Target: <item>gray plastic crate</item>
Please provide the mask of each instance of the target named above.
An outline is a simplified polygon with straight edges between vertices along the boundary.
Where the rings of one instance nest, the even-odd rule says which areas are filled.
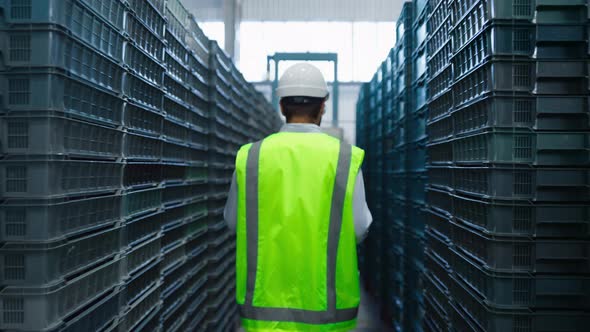
[[[121,155],[121,144],[123,133],[119,130],[83,122],[61,116],[55,113],[41,113],[24,117],[14,116],[0,118],[0,141],[1,153],[13,155],[53,155],[77,157],[90,157],[98,159],[118,159]]]
[[[125,270],[124,274],[132,278],[139,270],[151,265],[154,261],[158,261],[160,257],[162,237],[160,233],[142,243],[131,246],[126,249],[124,266]]]
[[[162,38],[156,34],[142,22],[132,15],[128,15],[126,21],[125,30],[129,36],[131,43],[136,47],[141,49],[156,61],[162,63],[164,60],[165,44]]]
[[[101,295],[112,289],[120,284],[119,260],[114,260],[65,283],[42,288],[35,288],[5,287],[0,293],[0,309],[3,313],[0,327],[4,330],[19,330],[40,331],[52,328],[62,323],[63,318],[85,306]]]
[[[541,96],[537,97],[522,95],[505,95],[493,94],[488,95],[469,104],[464,107],[458,108],[452,113],[453,125],[455,135],[467,134],[479,130],[491,128],[522,128],[553,131],[557,130],[580,131],[590,130],[589,98],[585,96]]]
[[[49,198],[61,196],[85,196],[104,193],[113,193],[121,188],[122,164],[115,162],[81,161],[53,160],[41,160],[11,161],[5,160],[0,163],[0,177],[2,185],[0,192],[5,198]]]
[[[490,92],[507,92],[512,93],[525,92],[543,95],[548,94],[580,95],[586,93],[588,88],[586,61],[548,61],[507,61],[495,60],[486,62],[461,78],[456,80],[452,88],[454,95],[454,106],[458,107],[481,97]]]
[[[162,159],[163,150],[163,143],[161,139],[143,135],[127,133],[124,137],[123,152],[123,157],[128,160],[135,161],[158,161]]]
[[[161,303],[160,299],[161,287],[160,285],[156,285],[148,292],[143,295],[141,299],[136,302],[127,312],[123,314],[118,325],[118,329],[114,331],[124,332],[131,331],[145,319],[147,319],[153,311],[158,309]]]
[[[121,294],[117,291],[113,291],[107,295],[95,304],[81,313],[77,313],[75,318],[64,323],[64,325],[55,329],[55,331],[66,332],[93,331],[107,330],[117,318],[120,312],[120,306],[119,299]]]
[[[121,216],[128,220],[146,214],[152,213],[161,208],[162,198],[162,188],[154,188],[145,190],[131,192],[127,192],[122,195],[122,209]]]
[[[587,274],[590,270],[590,243],[579,240],[560,240],[554,239],[544,240],[538,239],[534,240],[508,237],[503,238],[490,236],[451,221],[452,226],[452,241],[456,249],[482,264],[492,271],[511,273],[521,272],[525,273],[570,274]]]
[[[161,63],[149,56],[142,50],[130,43],[126,43],[124,54],[125,54],[124,61],[125,66],[134,74],[141,77],[154,84],[160,85],[163,81],[164,73],[166,69]]]
[[[427,115],[428,119],[427,119],[429,123],[452,112],[454,104],[454,99],[453,94],[451,89],[447,89],[438,96],[432,99],[428,99],[428,107],[429,111]]]
[[[451,324],[456,331],[511,331],[522,329],[533,331],[572,332],[585,332],[590,322],[590,315],[586,312],[578,310],[558,311],[560,310],[539,310],[533,311],[529,309],[520,310],[516,309],[508,309],[488,304],[475,296],[472,291],[467,290],[466,286],[454,280],[452,291],[454,299],[451,303]]]
[[[532,22],[533,20],[538,23],[585,23],[587,12],[587,4],[586,0],[571,0],[567,1],[555,0],[533,0],[524,2],[517,0],[478,0],[466,2],[465,1],[454,0],[450,2],[450,8],[452,20],[455,25],[463,21],[470,21],[473,26],[478,28],[493,20],[518,21]]]
[[[66,27],[72,34],[90,44],[102,52],[120,61],[122,54],[123,36],[121,35],[125,13],[125,6],[121,0],[92,1],[78,0],[50,0],[48,1],[4,1],[0,6],[4,13],[5,23],[10,25],[17,24],[56,24]],[[94,36],[106,36],[98,39]]]
[[[3,244],[0,248],[0,268],[2,272],[0,280],[3,286],[18,286],[45,285],[64,280],[89,268],[101,261],[118,254],[121,248],[121,227],[104,230],[100,232],[73,240],[66,240],[49,243],[30,243],[26,244],[11,242]]]
[[[587,310],[590,305],[590,278],[586,277],[561,275],[554,276],[550,275],[533,275],[526,273],[499,273],[491,271],[484,267],[473,262],[457,251],[453,251],[453,259],[451,263],[457,279],[469,286],[487,303],[503,307],[507,309],[525,309],[529,308],[542,309],[562,309]]]
[[[0,33],[0,52],[4,54],[2,68],[6,70],[17,68],[35,68],[52,67],[59,68],[82,79],[86,80],[117,93],[121,91],[121,86],[123,70],[117,59],[112,59],[100,53],[100,50],[85,44],[59,30],[46,29],[48,30],[21,30],[13,29]]]
[[[121,196],[116,195],[91,198],[87,198],[76,200],[61,199],[55,200],[7,200],[0,204],[0,241],[16,242],[45,241],[58,240],[84,232],[96,230],[117,223],[120,219]]]
[[[500,164],[504,163],[514,164],[518,163],[539,166],[566,166],[573,167],[590,165],[590,134],[570,132],[544,133],[511,132],[507,130],[476,134],[452,140],[453,154],[453,160],[457,165],[464,164]]]
[[[0,75],[0,90],[7,92],[2,100],[4,109],[11,112],[47,111],[52,110],[61,111],[70,115],[94,122],[99,122],[115,126],[120,125],[123,106],[123,100],[116,95],[88,81],[79,80],[56,72],[48,71],[44,73],[37,73],[29,71]]]
[[[444,215],[451,215],[453,210],[453,203],[451,194],[448,191],[428,185],[426,189],[427,198],[427,202],[431,208]]]
[[[163,1],[133,0],[128,0],[129,7],[131,13],[135,15],[149,28],[159,36],[164,36],[165,17],[163,15]],[[162,5],[158,5],[159,2]]]
[[[476,199],[453,195],[454,217],[463,223],[492,236],[498,236],[548,238],[587,238],[590,234],[590,206],[586,205],[558,204],[533,204],[526,201],[502,201],[485,199]]]
[[[130,306],[131,306],[147,292],[156,285],[161,285],[160,264],[160,259],[152,262],[127,279],[123,288],[121,299],[123,307],[124,307],[123,312]]]
[[[453,187],[455,191],[474,196],[501,199],[525,199],[533,201],[558,202],[588,202],[590,198],[590,172],[586,169],[562,169],[550,168],[538,169],[514,167],[495,167],[491,168],[469,167],[453,167]]]
[[[157,112],[161,110],[163,101],[164,91],[162,90],[162,86],[154,84],[140,77],[128,72],[123,76],[123,93],[128,99],[145,107],[150,108]]]

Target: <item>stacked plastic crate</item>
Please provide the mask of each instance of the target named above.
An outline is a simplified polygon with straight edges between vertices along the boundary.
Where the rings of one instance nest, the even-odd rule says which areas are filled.
[[[234,268],[235,264],[235,242],[224,229],[223,210],[232,176],[235,154],[242,140],[236,127],[234,118],[238,113],[232,109],[232,62],[219,47],[216,42],[212,41],[210,47],[211,52],[210,61],[210,104],[209,108],[212,116],[209,126],[210,130],[209,137],[210,148],[209,155],[210,190],[209,210],[210,209],[208,238],[210,243],[208,251],[212,273],[207,281],[208,297],[206,312],[206,326],[211,330],[216,330],[215,324],[221,324],[227,312],[226,302],[230,302],[234,284],[235,274]],[[213,319],[218,316],[218,320]]]
[[[163,172],[166,167],[163,154],[166,144],[162,138],[165,119],[165,115],[162,110],[164,91],[162,87],[165,72],[164,55],[165,44],[164,40],[165,26],[163,2],[130,1],[125,17],[124,30],[128,38],[123,45],[123,64],[125,68],[123,79],[123,97],[125,101],[122,114],[123,142],[123,168],[121,220],[125,227],[122,277],[123,287],[119,320],[113,329],[124,331],[134,328],[140,329],[143,321],[151,315],[157,316],[161,307],[160,296],[163,288],[160,274],[163,267],[161,252],[164,243],[161,228],[169,214],[162,205],[166,189],[164,184],[168,175]],[[94,66],[91,62],[84,66]]]
[[[438,311],[432,310],[427,321],[431,330],[441,330],[449,321],[451,329],[458,331],[509,331],[524,330],[585,331],[589,323],[589,278],[588,177],[589,158],[587,1],[529,1],[455,0],[449,2],[451,25],[453,78],[452,82],[453,106],[447,114],[432,114],[429,127],[440,141],[429,145],[432,190],[428,191],[432,210],[429,222],[432,235],[429,244],[430,294],[440,302]],[[442,124],[450,118],[452,125]],[[444,303],[445,292],[449,300]]]
[[[437,143],[448,139],[452,134],[453,126],[451,116],[453,105],[453,96],[451,88],[453,81],[453,72],[450,60],[452,49],[450,34],[451,22],[449,0],[438,0],[429,2],[427,25],[427,62],[428,72],[427,95],[428,110],[427,115],[427,151],[430,158],[436,159],[436,152]],[[448,331],[450,322],[449,289],[450,262],[449,258],[451,246],[449,225],[447,221],[451,213],[451,203],[449,199],[448,186],[428,186],[426,190],[427,200],[429,204],[426,218],[427,224],[425,233],[426,243],[424,286],[424,303],[425,315],[423,323],[425,331]],[[448,170],[428,166],[428,173],[431,182],[440,183],[438,178],[445,175]]]
[[[412,8],[413,12],[411,28],[407,31],[411,36],[411,69],[410,73],[411,93],[407,109],[405,122],[406,128],[406,172],[405,176],[407,199],[405,254],[404,269],[404,308],[403,331],[420,331],[423,314],[424,233],[426,214],[425,186],[427,182],[426,169],[426,126],[427,106],[426,102],[427,88],[427,49],[426,44],[427,32],[428,0],[414,0]]]
[[[0,147],[2,155],[0,159],[0,270],[0,330],[64,330],[98,330],[113,321],[119,312],[120,275],[123,226],[120,222],[121,186],[123,172],[121,116],[123,108],[123,23],[126,7],[118,1],[109,1],[106,7],[98,3],[7,1],[0,5],[2,13],[1,34],[2,61],[0,72],[2,107],[0,118]],[[107,43],[95,35],[108,36]]]
[[[226,158],[221,171],[210,158],[210,127],[216,115],[210,104],[210,42],[177,0],[41,1],[10,0],[0,4],[4,16],[1,25],[3,62],[0,71],[0,84],[2,91],[0,180],[0,266],[1,272],[0,330],[29,331],[125,331],[228,330],[235,323],[236,313],[233,303],[233,241],[223,228],[220,210],[231,174],[236,147],[276,131],[281,123],[277,113],[232,66],[237,85],[248,94],[232,95],[235,111],[242,110],[238,137],[223,129],[216,134],[232,144],[211,145]],[[245,111],[249,111],[250,118],[243,122]]]

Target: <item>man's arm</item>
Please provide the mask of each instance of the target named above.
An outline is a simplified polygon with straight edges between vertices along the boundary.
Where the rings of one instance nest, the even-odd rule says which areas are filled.
[[[236,173],[234,172],[231,183],[226,204],[224,210],[224,219],[226,222],[228,227],[232,233],[236,233],[237,217],[237,199],[238,193]]]
[[[356,238],[358,244],[362,242],[368,234],[369,228],[373,220],[371,213],[366,202],[366,198],[364,182],[362,171],[359,171],[356,180],[354,192],[353,197],[353,211],[355,231]]]

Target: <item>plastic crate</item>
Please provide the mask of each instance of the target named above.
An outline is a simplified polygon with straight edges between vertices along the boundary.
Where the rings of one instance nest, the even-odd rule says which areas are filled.
[[[528,24],[522,25],[514,24],[494,25],[474,32],[470,23],[465,22],[452,31],[455,51],[451,61],[455,64],[456,74],[459,78],[491,57],[502,56],[518,59],[528,58],[543,59],[583,59],[585,55],[585,34],[581,25],[578,29],[570,25],[536,25]],[[559,36],[559,40],[552,36]]]
[[[117,93],[121,91],[121,84],[123,69],[117,61],[109,58],[93,47],[85,44],[59,30],[49,28],[45,30],[19,30],[13,29],[0,34],[3,41],[0,45],[0,51],[6,55],[2,67],[6,70],[20,68],[29,70],[47,68],[58,68],[81,79],[86,80]],[[87,66],[89,62],[93,66]]]
[[[90,331],[96,331],[108,329],[118,317],[120,310],[120,305],[119,301],[120,297],[120,293],[116,291],[108,294],[92,306],[80,313],[78,313],[74,319],[66,322],[61,326],[56,328],[55,331],[67,332]]]
[[[436,211],[442,214],[447,215],[452,215],[453,207],[453,202],[451,194],[445,190],[433,187],[429,184],[426,189],[427,191],[427,201],[429,206]]]
[[[4,184],[0,193],[6,198],[50,198],[67,195],[71,196],[78,195],[87,196],[93,194],[112,193],[120,188],[122,168],[120,163],[110,162],[53,160],[17,161],[11,161],[5,160],[0,163],[0,183]]]
[[[426,242],[426,246],[431,252],[446,263],[451,264],[451,251],[452,242],[445,235],[440,233],[435,229],[427,227],[425,233]],[[432,213],[426,217],[430,220]]]
[[[437,166],[441,166],[452,165],[454,159],[453,154],[454,154],[452,141],[447,140],[428,144],[427,149],[429,159],[428,160],[430,165]]]
[[[428,47],[433,49],[437,47],[432,53],[428,53],[427,64],[427,75],[429,82],[437,76],[452,77],[452,73],[446,73],[442,75],[445,71],[449,71],[451,63],[450,61],[452,50],[450,41],[447,35],[443,36],[434,35],[428,42]],[[435,91],[429,91],[428,94],[429,98],[438,94],[442,88],[449,87],[452,82],[441,82]],[[436,34],[444,32],[439,30]],[[430,86],[429,89],[433,89]],[[442,45],[437,45],[439,43]]]
[[[427,273],[424,279],[425,295],[425,299],[424,303],[429,305],[432,309],[436,310],[433,313],[438,316],[438,322],[441,326],[444,320],[448,320],[451,312],[450,304],[449,301],[451,301],[451,295],[449,290],[434,277]],[[429,312],[427,309],[427,315]]]
[[[581,332],[585,331],[590,323],[590,316],[587,312],[579,311],[537,310],[537,311],[513,309],[509,310],[500,307],[492,306],[483,302],[464,286],[454,280],[452,291],[454,299],[451,303],[451,324],[456,331],[511,331],[522,329],[532,331]]]
[[[514,309],[518,308],[525,309],[529,308],[542,309],[566,309],[583,310],[588,309],[590,293],[590,279],[578,276],[566,276],[538,275],[507,273],[495,273],[471,261],[466,257],[458,252],[454,252],[452,264],[457,279],[473,289],[485,302],[497,306]]]
[[[501,238],[488,236],[452,221],[452,240],[457,250],[486,266],[490,271],[512,273],[519,272],[554,273],[587,274],[590,269],[590,258],[589,243],[578,240],[544,240],[538,239],[534,240],[514,238]]]
[[[161,247],[162,237],[159,233],[144,242],[140,243],[132,243],[132,245],[126,248],[124,267],[125,269],[125,274],[131,278],[134,278],[138,271],[143,269],[147,266],[151,266],[155,261],[159,262]],[[158,269],[158,276],[159,274],[159,267]],[[149,221],[147,218],[145,221]],[[143,272],[139,272],[140,275]]]
[[[131,219],[138,216],[151,213],[157,210],[161,207],[162,199],[162,189],[158,188],[144,190],[124,193],[122,197],[122,217],[126,219]]]
[[[163,37],[164,31],[165,19],[162,13],[163,5],[159,7],[157,4],[158,1],[140,0],[128,0],[130,12],[136,16],[149,28],[159,36]]]
[[[113,228],[72,240],[65,240],[51,243],[25,244],[14,242],[4,243],[0,248],[0,267],[2,271],[0,282],[5,286],[19,286],[44,285],[64,280],[96,265],[96,263],[118,254],[121,248],[120,237],[120,228]]]
[[[590,233],[590,226],[588,222],[590,213],[590,208],[586,205],[532,204],[525,201],[503,201],[484,199],[475,199],[453,195],[454,215],[456,219],[469,226],[492,236],[530,237],[541,238],[587,238]]]
[[[6,200],[0,204],[0,229],[0,238],[2,242],[13,242],[46,241],[63,239],[84,232],[91,231],[112,225],[119,221],[120,196],[115,195],[75,200],[62,199],[52,200]]]
[[[534,92],[540,95],[552,94],[577,95],[586,93],[588,89],[588,81],[586,75],[587,69],[584,61],[567,61],[563,60],[555,61],[513,61],[495,60],[486,62],[458,80],[453,84],[454,102],[456,108],[481,97],[489,92],[506,92],[510,93],[521,92]]]
[[[154,84],[161,85],[166,68],[160,63],[135,46],[129,43],[125,45],[125,57],[124,62],[129,71],[138,76]]]
[[[455,26],[463,21],[472,22],[472,25],[478,28],[482,27],[488,22],[492,20],[518,21],[544,23],[583,23],[586,21],[587,9],[585,0],[576,0],[564,2],[557,0],[536,0],[523,2],[516,0],[501,1],[495,0],[483,1],[477,0],[468,2],[458,1],[450,1],[450,8],[452,20]]]
[[[439,212],[432,209],[428,208],[426,218],[427,230],[429,229],[432,233],[436,235],[439,242],[446,243],[447,246],[451,246],[452,244],[450,240],[451,236],[451,223],[450,225],[451,216],[445,215]]]
[[[153,287],[161,284],[160,267],[160,260],[152,261],[152,262],[126,280],[122,292],[121,301],[123,307],[121,311],[124,312],[128,307],[133,306],[136,301],[141,299],[141,298],[145,293],[150,291]]]
[[[533,133],[509,131],[494,131],[458,138],[452,141],[454,162],[458,165],[463,164],[484,164],[519,163],[538,166],[584,166],[590,164],[590,135],[585,133],[566,132],[548,133]]]
[[[407,149],[408,149],[407,158],[407,168],[412,172],[426,172],[427,150],[425,137],[422,141],[418,141],[413,143],[408,144]]]
[[[119,284],[119,260],[114,260],[65,283],[41,288],[33,288],[5,287],[0,293],[0,309],[3,313],[0,327],[4,330],[30,330],[41,331],[61,324],[63,318],[88,304],[101,295],[112,289]]]
[[[7,93],[2,100],[6,111],[11,113],[22,112],[55,110],[90,121],[104,123],[115,126],[121,123],[121,115],[123,107],[123,100],[111,92],[89,81],[79,80],[51,70],[46,70],[42,72],[26,71],[19,73],[6,73],[0,77],[0,88]]]
[[[157,86],[142,78],[129,73],[124,74],[124,96],[130,100],[145,107],[150,108],[157,112],[161,110],[163,102],[163,97],[164,93],[161,89],[161,86]]]
[[[408,199],[413,201],[414,203],[425,204],[426,198],[425,188],[428,178],[424,172],[418,172],[414,173],[410,173],[407,178],[408,184]]]
[[[453,123],[453,118],[450,116],[446,116],[438,119],[434,121],[427,123],[426,130],[426,136],[428,139],[428,143],[432,143],[447,140],[453,137],[454,130]]]
[[[118,159],[121,155],[121,144],[123,133],[117,130],[67,118],[54,113],[45,114],[41,113],[24,117],[13,116],[0,118],[0,126],[2,134],[0,138],[4,143],[1,149],[3,153],[13,155],[17,154],[30,156],[35,155],[55,155],[77,157],[90,157],[100,159]]]
[[[451,113],[453,109],[454,103],[454,97],[451,89],[447,89],[440,95],[428,100],[428,122],[431,122],[441,117]]]
[[[52,0],[43,2],[17,1],[8,1],[2,4],[0,8],[6,13],[4,22],[8,25],[19,24],[56,24],[66,27],[74,35],[114,58],[120,61],[123,42],[121,33],[125,11],[125,5],[120,0],[95,1],[73,0],[64,1],[60,0]],[[94,36],[109,36],[105,39],[94,38]]]
[[[407,142],[417,142],[425,140],[427,138],[426,133],[426,113],[423,109],[413,114],[407,118],[406,123],[407,130],[406,135]]]
[[[586,202],[590,200],[590,192],[588,184],[590,177],[587,169],[558,169],[554,168],[544,169],[537,169],[513,167],[499,168],[501,167],[485,168],[473,167],[467,168],[453,167],[453,188],[457,192],[478,197],[513,200],[514,199],[525,199],[533,201],[558,202]]]
[[[156,235],[160,232],[163,221],[163,214],[160,210],[156,212],[136,218],[125,223],[126,231],[125,244],[130,247],[136,248],[146,243],[151,243],[151,247],[156,245],[150,242],[155,242],[154,237],[159,237]]]
[[[426,101],[432,101],[436,99],[440,96],[449,92],[451,86],[454,81],[454,73],[452,68],[447,62],[445,67],[438,73],[428,78],[426,94]],[[439,115],[441,115],[448,112],[444,112]]]
[[[158,138],[137,134],[126,133],[124,137],[123,152],[123,157],[129,161],[158,161],[162,159],[163,149],[164,142]]]
[[[162,63],[164,59],[164,53],[165,45],[163,40],[134,16],[128,14],[126,21],[126,26],[125,30],[129,36],[131,43],[138,48],[142,49],[145,53],[150,55],[155,61]]]
[[[536,130],[551,130],[586,131],[590,129],[589,99],[585,96],[546,96],[538,97],[514,95],[503,95],[491,94],[456,110],[452,114],[455,135],[467,134],[478,130],[490,128],[524,128]]]
[[[130,331],[139,326],[144,319],[148,319],[153,310],[157,310],[160,304],[160,297],[161,289],[160,285],[156,285],[131,307],[127,312],[123,314],[118,325],[118,331],[123,332]]]

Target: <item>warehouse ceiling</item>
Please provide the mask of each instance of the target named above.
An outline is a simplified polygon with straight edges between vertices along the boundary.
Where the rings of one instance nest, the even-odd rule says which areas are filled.
[[[232,0],[241,2],[242,6],[242,21],[369,21],[373,22],[388,21],[394,21],[399,15],[404,0]],[[186,7],[201,21],[218,21],[223,20],[224,1],[232,1],[230,0],[182,0]]]

